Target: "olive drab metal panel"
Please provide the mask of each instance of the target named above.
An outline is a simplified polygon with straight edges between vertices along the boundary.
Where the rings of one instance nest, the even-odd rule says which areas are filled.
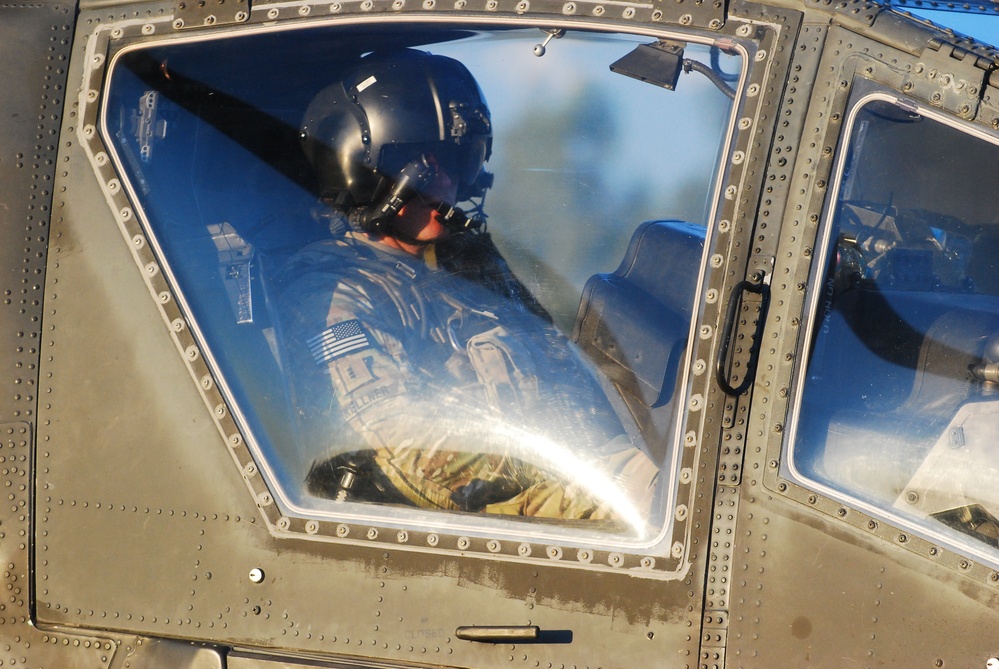
[[[361,2],[226,2],[87,0],[75,6],[47,2],[0,6],[1,289],[0,352],[0,666],[276,669],[280,667],[568,667],[999,666],[999,643],[987,632],[999,625],[999,556],[979,509],[948,535],[899,502],[868,499],[862,488],[801,464],[808,407],[807,389],[838,252],[853,243],[836,232],[864,113],[939,125],[968,145],[999,146],[999,51],[866,0],[602,2],[595,0],[365,0]],[[302,167],[259,163],[252,136],[270,133],[297,141],[309,84],[295,58],[322,72],[382,45],[468,50],[480,83],[501,72],[510,95],[490,99],[497,129],[504,110],[526,111],[511,124],[545,159],[522,164],[523,208],[506,207],[497,184],[490,204],[527,221],[507,249],[519,278],[546,299],[564,289],[554,320],[570,331],[580,292],[585,296],[576,334],[605,360],[616,409],[654,436],[668,490],[662,521],[648,541],[552,519],[502,520],[482,513],[323,500],[304,508],[284,493],[303,481],[281,476],[261,426],[280,444],[299,444],[286,397],[269,384],[283,366],[275,330],[247,308],[249,266],[269,261],[230,214],[282,203],[279,179]],[[676,54],[703,54],[703,88],[726,112],[709,147],[718,164],[696,180],[687,145],[668,145],[647,165],[607,157],[650,147],[669,117],[644,97],[569,96],[556,84],[531,99],[532,66],[515,68],[492,47],[522,42],[529,63],[556,64],[575,47],[607,41],[668,54],[679,78],[671,102],[694,89]],[[926,255],[960,257],[959,237],[990,228],[995,217],[965,222],[970,192],[990,193],[997,167],[973,162],[990,151],[950,155],[906,145],[899,173],[965,175],[947,196],[954,212],[897,262],[924,284],[899,298],[943,307],[982,296],[981,330],[992,327],[991,296],[952,273],[950,294],[926,274]],[[588,270],[582,280],[547,266],[530,242],[585,217],[601,219],[578,236],[591,245],[620,248],[611,266]],[[836,378],[848,392],[830,398],[829,412],[876,383],[883,362],[844,329]],[[630,221],[659,177],[672,189],[706,194],[683,223]],[[695,296],[684,350],[682,332],[654,327],[666,301],[649,296],[674,270]],[[680,231],[704,256],[659,268],[639,250],[625,252],[634,230],[667,237]],[[951,380],[963,391],[993,382],[995,360]],[[861,428],[884,417],[859,399],[857,429],[835,443],[873,438]],[[561,197],[563,216],[532,227],[528,216]],[[214,77],[209,85],[190,76],[177,54],[189,54]],[[960,417],[986,407],[991,395],[968,391]],[[600,73],[643,88],[641,67],[620,78],[595,58]],[[873,210],[884,224],[913,188]],[[264,114],[241,98],[265,89],[271,105]],[[226,348],[227,335],[254,329],[246,349]],[[281,52],[249,54],[245,44],[282,44]],[[569,256],[581,248],[558,236],[550,247]],[[975,335],[958,314],[948,321],[963,337]],[[240,122],[217,122],[217,111],[236,109]],[[908,486],[910,508],[920,506],[924,489]],[[675,387],[658,383],[664,368],[676,372]],[[501,239],[502,216],[493,217],[489,229]],[[959,451],[964,433],[954,429],[949,443]],[[639,256],[648,273],[624,267]],[[893,189],[887,176],[868,188]],[[713,53],[739,73],[709,62]],[[185,275],[187,261],[208,269]],[[933,337],[913,328],[921,345]]]
[[[491,539],[452,537],[414,527],[402,531],[359,524],[316,522],[280,515],[256,467],[166,276],[109,161],[95,127],[104,70],[114,40],[169,34],[169,20],[97,22],[85,13],[80,20],[81,63],[75,72],[84,82],[77,142],[64,152],[74,169],[65,182],[75,213],[63,217],[50,271],[55,291],[52,341],[52,401],[41,439],[62,445],[45,453],[43,484],[54,508],[40,523],[40,548],[53,556],[39,566],[38,619],[46,624],[68,624],[224,644],[236,630],[242,645],[350,655],[376,652],[388,659],[487,666],[510,661],[506,647],[459,640],[454,631],[462,625],[539,624],[543,642],[518,649],[514,657],[525,663],[601,656],[627,665],[674,652],[693,659],[697,652],[703,562],[689,562],[706,542],[712,480],[699,472],[714,468],[711,437],[701,438],[702,415],[713,411],[703,400],[714,376],[699,374],[689,407],[695,417],[685,438],[679,481],[680,499],[668,555],[656,557]],[[745,168],[763,162],[768,115],[761,107],[767,77],[781,77],[785,62],[772,63],[785,29],[768,24],[737,23],[729,26],[734,44],[749,50],[748,95],[741,104],[733,147],[746,159],[725,172],[723,215],[727,221],[750,218],[743,208],[756,200],[762,172]],[[742,228],[724,224],[717,242],[724,264],[740,265],[746,258],[727,258]],[[88,314],[100,314],[105,326],[86,335],[62,335]],[[713,328],[706,329],[698,350],[709,361]],[[727,280],[719,273],[713,295],[728,293]],[[449,604],[427,611],[424,603],[443,597]],[[705,309],[711,315],[721,306],[716,296]],[[344,617],[345,601],[361,608]],[[90,537],[90,548],[67,553]],[[112,573],[119,577],[115,587],[106,586]],[[118,546],[111,556],[97,547]],[[595,578],[609,587],[592,588]],[[338,578],[327,576],[335,563]]]
[[[4,595],[0,604],[0,661],[7,665],[86,667],[108,666],[118,646],[106,635],[42,631],[31,626],[33,605],[32,594],[31,529],[35,515],[33,463],[34,431],[42,389],[39,374],[39,361],[42,356],[42,300],[61,115],[66,96],[66,78],[74,18],[73,8],[63,3],[0,6],[0,53],[7,67],[18,73],[17,85],[11,85],[9,76],[0,105],[4,125],[0,134],[0,199],[0,229],[3,235],[0,251],[5,269],[2,280],[3,302],[0,313],[0,362],[5,370],[0,425],[0,475],[4,492],[0,510],[0,578]]]

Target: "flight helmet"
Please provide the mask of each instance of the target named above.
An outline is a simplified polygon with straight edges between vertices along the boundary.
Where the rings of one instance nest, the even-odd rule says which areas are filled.
[[[366,231],[382,232],[406,202],[432,181],[439,168],[458,186],[457,202],[482,197],[491,184],[492,175],[482,169],[491,152],[492,132],[489,111],[477,82],[463,64],[451,58],[410,49],[368,54],[343,74],[338,81],[319,92],[310,103],[301,126],[303,148],[316,173],[321,196]],[[469,227],[469,219],[451,203],[441,203],[443,208],[459,214],[448,221],[459,227]]]

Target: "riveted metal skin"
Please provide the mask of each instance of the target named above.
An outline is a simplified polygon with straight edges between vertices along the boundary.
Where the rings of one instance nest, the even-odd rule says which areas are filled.
[[[101,1],[0,7],[0,53],[21,84],[3,95],[0,169],[7,206],[0,208],[4,302],[0,328],[3,401],[0,405],[0,666],[222,669],[337,666],[578,667],[982,666],[999,648],[985,631],[999,625],[999,576],[991,568],[915,537],[789,479],[781,468],[814,254],[849,99],[865,86],[883,86],[992,133],[999,129],[997,52],[866,1],[595,2],[557,0],[194,3]],[[282,516],[204,349],[103,146],[96,122],[109,59],[125,45],[317,22],[472,20],[548,27],[585,26],[641,31],[686,30],[729,40],[747,53],[748,67],[708,240],[710,264],[702,281],[690,368],[670,555],[642,555],[520,541]],[[739,281],[762,279],[770,284],[771,299],[753,385],[740,397],[727,396],[713,375],[729,296]],[[540,629],[540,642],[478,643],[459,638],[455,630],[469,625]],[[753,305],[744,305],[734,333],[743,342],[755,330]],[[733,384],[749,360],[750,346],[732,347]]]
[[[118,648],[117,640],[110,635],[39,629],[31,625],[33,608],[32,529],[36,513],[45,513],[45,507],[34,508],[33,450],[40,382],[39,367],[43,322],[42,302],[61,113],[66,96],[66,80],[75,9],[63,3],[35,3],[0,6],[0,58],[10,70],[18,73],[18,85],[6,85],[0,103],[3,131],[0,135],[0,189],[3,205],[0,209],[2,280],[3,303],[0,309],[0,362],[4,371],[0,409],[0,625],[0,663],[4,666],[43,667],[108,667]]]
[[[996,625],[994,572],[870,517],[780,476],[789,399],[804,315],[802,309],[809,282],[818,226],[826,207],[833,157],[841,148],[841,126],[850,96],[870,83],[887,86],[985,126],[992,118],[974,99],[995,63],[995,52],[970,43],[953,44],[954,37],[918,24],[906,23],[901,16],[884,11],[871,22],[803,23],[796,60],[802,73],[813,82],[787,178],[790,184],[783,217],[771,236],[757,236],[777,249],[770,320],[770,345],[763,350],[747,437],[747,477],[741,491],[733,554],[732,607],[727,648],[730,665],[762,667],[780,665],[840,666],[844,638],[856,639],[849,654],[862,666],[901,666],[921,662],[929,666],[982,665],[990,655],[989,645],[974,641],[972,631],[978,624]],[[910,620],[933,619],[942,624],[920,627],[918,634],[896,634]],[[809,547],[807,551],[786,551],[792,545]],[[927,61],[937,67],[929,77]]]
[[[52,557],[38,569],[37,617],[41,624],[107,629],[126,635],[182,639],[202,644],[346,658],[375,656],[393,662],[469,666],[531,666],[568,662],[581,666],[635,666],[670,653],[696,664],[704,575],[700,547],[706,545],[711,492],[693,476],[681,483],[679,495],[691,513],[676,519],[669,556],[648,556],[446,535],[413,528],[407,531],[282,517],[249,451],[209,365],[122,189],[94,127],[108,53],[127,40],[157,39],[180,28],[155,8],[136,18],[126,11],[105,9],[81,13],[72,78],[82,82],[74,119],[63,130],[79,138],[64,154],[73,169],[64,180],[73,211],[66,210],[54,232],[50,277],[53,307],[51,404],[38,443],[62,445],[45,449],[40,489],[54,509],[39,523],[38,550]],[[454,630],[469,623],[540,626],[544,643],[481,644],[458,639]],[[749,25],[747,48],[766,45],[749,74],[758,89],[768,75],[778,29],[739,21],[725,31]],[[705,443],[684,450],[683,466],[691,472],[714,466],[712,449]],[[734,141],[761,162],[764,144],[754,142],[752,121],[745,122]],[[732,169],[729,182],[756,194],[762,174]],[[104,313],[106,328],[81,335],[70,330],[89,313]],[[762,97],[743,105],[747,120],[758,116]],[[735,237],[730,227],[716,243],[729,254]],[[737,217],[740,199],[732,198],[723,205],[728,219]],[[712,412],[691,402],[697,427]],[[707,392],[710,376],[694,379],[695,393]],[[254,10],[249,22],[273,19]],[[448,606],[426,607],[444,595]],[[112,560],[100,546],[117,546]],[[702,355],[709,355],[713,341],[704,341]],[[69,550],[91,540],[92,549]],[[717,322],[720,304],[708,316]]]

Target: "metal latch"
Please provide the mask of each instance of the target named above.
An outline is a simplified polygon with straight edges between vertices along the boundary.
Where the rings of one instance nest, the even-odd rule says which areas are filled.
[[[236,322],[242,324],[253,322],[253,308],[251,288],[251,266],[254,256],[254,248],[239,235],[229,222],[208,225],[208,231],[214,241],[218,254],[219,272],[227,293]]]

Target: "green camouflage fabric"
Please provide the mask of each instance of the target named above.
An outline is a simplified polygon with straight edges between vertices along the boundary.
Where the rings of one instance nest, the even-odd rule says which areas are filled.
[[[502,281],[482,280],[481,271],[457,271],[438,266],[435,257],[417,258],[368,240],[363,234],[352,233],[307,247],[292,260],[280,281],[283,332],[300,427],[299,444],[316,452],[314,473],[346,452],[370,452],[381,475],[410,503],[421,508],[567,519],[612,519],[646,517],[658,468],[627,437],[588,367],[540,309],[519,298],[505,272]],[[323,478],[310,476],[310,492],[321,496],[336,497]]]

